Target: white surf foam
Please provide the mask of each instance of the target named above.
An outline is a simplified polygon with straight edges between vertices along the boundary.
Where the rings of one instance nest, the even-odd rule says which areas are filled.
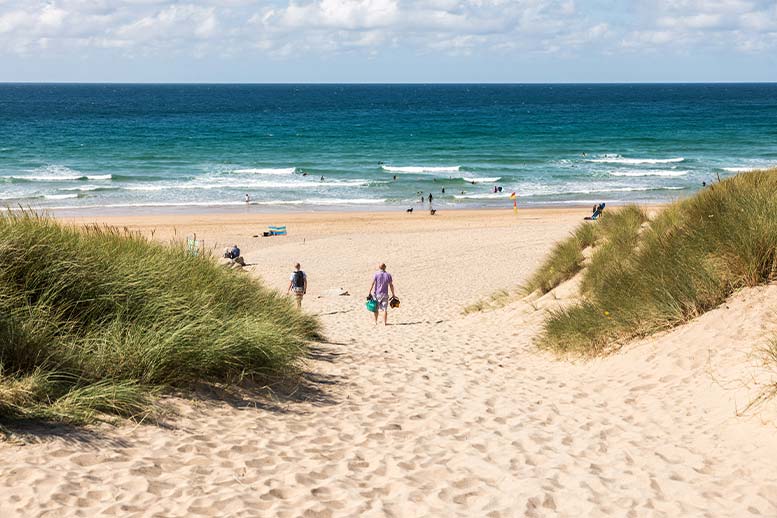
[[[486,177],[482,178],[466,177],[462,177],[462,181],[463,180],[469,183],[491,183],[500,181],[502,177]]]
[[[291,168],[248,168],[238,169],[232,170],[233,173],[242,174],[270,175],[290,175],[295,173],[297,169],[293,167]]]
[[[208,202],[146,202],[78,205],[48,207],[48,209],[58,210],[81,209],[102,209],[125,208],[163,208],[186,207],[211,207],[242,206],[246,205],[244,201],[210,201]],[[253,201],[249,205],[304,205],[327,206],[350,205],[367,205],[384,204],[387,199],[306,199],[302,200],[287,200]],[[77,195],[62,195],[69,197],[77,197]]]
[[[684,187],[606,187],[586,189],[582,188],[577,189],[561,190],[545,188],[534,188],[516,189],[515,191],[518,197],[551,196],[574,194],[622,193],[670,190],[671,191],[684,189]],[[454,198],[459,199],[502,199],[509,198],[512,191],[504,191],[501,193],[475,193],[471,194],[455,195]]]
[[[474,194],[454,195],[454,199],[492,199],[509,198],[513,191],[507,193],[503,191],[502,193],[486,193]]]
[[[59,182],[64,181],[95,180],[95,181],[106,180],[111,180],[113,176],[109,174],[107,175],[15,175],[1,176],[4,178],[16,180],[31,181]]]
[[[677,171],[671,170],[647,170],[643,171],[618,171],[609,173],[611,176],[624,177],[648,177],[652,176],[659,177],[678,177],[687,175],[690,172],[686,170]]]
[[[616,164],[635,165],[656,164],[679,163],[685,161],[685,157],[659,159],[639,158],[627,158],[619,156],[607,156],[603,157],[585,160],[588,162],[595,163],[609,163]]]
[[[310,181],[304,179],[296,178],[287,180],[277,179],[246,181],[235,181],[235,179],[213,178],[205,182],[197,182],[173,184],[141,184],[122,187],[123,190],[149,192],[156,192],[170,190],[208,190],[221,189],[250,191],[257,189],[285,189],[314,190],[320,188],[329,188],[336,189],[367,186],[371,183],[365,179],[341,180],[328,180],[320,181],[317,177]]]
[[[80,196],[77,194],[55,194],[53,195],[44,195],[44,198],[48,200],[57,200],[72,199],[77,198]]]
[[[86,186],[70,187],[61,188],[58,190],[67,191],[79,191],[83,192],[92,191],[103,188],[103,187],[95,185],[84,185]]]
[[[349,205],[365,205],[382,204],[386,202],[386,199],[363,198],[359,199],[314,199],[290,200],[281,200],[261,201],[255,202],[255,204],[262,205],[311,205],[326,206]]]
[[[737,173],[753,171],[759,169],[756,167],[724,167],[723,170],[729,172]]]
[[[452,173],[459,172],[462,166],[392,166],[382,165],[381,168],[385,171],[395,173],[415,174],[432,173]]]

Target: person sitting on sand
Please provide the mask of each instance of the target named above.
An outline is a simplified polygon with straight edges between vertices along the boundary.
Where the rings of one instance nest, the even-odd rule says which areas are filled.
[[[586,220],[597,220],[601,215],[603,212],[605,208],[605,203],[601,203],[597,205],[594,205],[592,215],[584,218]]]
[[[374,313],[375,323],[378,323],[379,310],[383,312],[383,323],[387,326],[387,317],[389,302],[389,289],[391,293],[391,297],[395,297],[395,292],[392,275],[386,271],[386,267],[385,263],[381,263],[378,267],[378,271],[374,274],[372,283],[370,287],[370,295],[376,300],[377,304]]]
[[[295,265],[295,270],[291,275],[289,285],[287,290],[287,294],[292,290],[296,299],[297,309],[301,308],[302,300],[307,290],[307,277],[305,272],[301,270],[301,265],[297,262]]]
[[[230,257],[228,258],[235,260],[239,257],[240,257],[241,252],[237,244],[234,244],[230,251]]]

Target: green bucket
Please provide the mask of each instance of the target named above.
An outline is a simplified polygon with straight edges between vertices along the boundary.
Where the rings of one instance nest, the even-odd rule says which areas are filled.
[[[371,299],[366,302],[366,307],[370,312],[374,312],[378,309],[378,304],[376,300],[375,299]]]

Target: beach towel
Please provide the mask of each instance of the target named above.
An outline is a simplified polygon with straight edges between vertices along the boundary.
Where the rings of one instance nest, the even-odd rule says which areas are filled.
[[[283,236],[287,235],[287,231],[286,226],[269,226],[268,231],[263,233],[263,237],[276,236]]]

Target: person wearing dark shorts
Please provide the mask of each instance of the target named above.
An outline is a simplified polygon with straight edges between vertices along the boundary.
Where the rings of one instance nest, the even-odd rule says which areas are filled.
[[[296,262],[295,269],[291,275],[289,285],[287,290],[287,294],[293,290],[296,300],[297,308],[301,308],[302,300],[307,290],[307,277],[304,271],[301,270],[301,265]]]

